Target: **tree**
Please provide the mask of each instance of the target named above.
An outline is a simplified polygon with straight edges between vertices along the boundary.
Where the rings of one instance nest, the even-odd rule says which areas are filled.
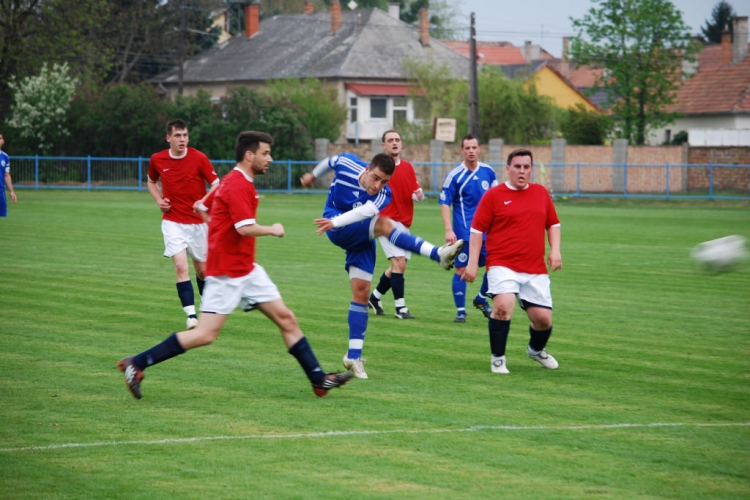
[[[706,21],[706,26],[701,28],[702,33],[708,42],[716,44],[721,43],[722,31],[727,28],[731,33],[733,30],[732,19],[736,14],[732,6],[727,2],[722,0],[713,7],[711,19]]]
[[[42,154],[48,153],[56,142],[70,134],[66,123],[69,106],[75,92],[76,80],[68,74],[69,69],[67,64],[59,65],[55,63],[50,67],[44,64],[39,75],[27,77],[18,82],[14,77],[7,85],[14,94],[14,99],[11,109],[11,116],[7,124],[19,131],[21,137],[34,140]]]
[[[592,0],[600,6],[592,9],[581,19],[571,19],[578,33],[571,43],[571,55],[578,67],[585,65],[605,68],[604,76],[597,82],[593,91],[603,88],[609,90],[609,103],[614,113],[619,135],[636,144],[644,144],[650,130],[673,122],[678,113],[667,112],[667,107],[674,103],[680,83],[682,60],[694,61],[698,46],[691,39],[688,26],[683,22],[681,13],[667,0]]]
[[[575,108],[571,108],[564,113],[565,117],[561,120],[560,129],[568,144],[591,145],[603,145],[609,133],[610,127],[610,120],[608,116],[594,111],[587,110],[582,104],[578,103]]]
[[[338,139],[347,116],[347,108],[338,101],[337,93],[335,87],[324,87],[320,80],[309,78],[304,80],[296,79],[278,80],[269,83],[267,92],[275,99],[279,100],[285,97],[298,107],[302,113],[300,119],[313,139],[320,138],[326,138],[333,142]]]

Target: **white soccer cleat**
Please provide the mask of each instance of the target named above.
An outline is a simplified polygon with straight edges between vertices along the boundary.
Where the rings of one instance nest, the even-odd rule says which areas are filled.
[[[449,270],[454,267],[454,260],[456,256],[461,250],[465,242],[461,239],[458,239],[454,244],[450,245],[446,244],[438,248],[438,254],[440,258],[439,264],[446,270]]]
[[[538,352],[532,350],[530,346],[527,346],[527,353],[528,357],[538,362],[545,368],[553,370],[558,368],[559,364],[553,356],[548,354],[544,349]]]
[[[186,322],[187,330],[191,330],[197,327],[198,323],[198,319],[194,317],[188,317]]]
[[[503,356],[499,357],[493,357],[491,363],[491,369],[492,373],[503,374],[508,374],[510,373],[506,365],[506,358],[504,354]]]
[[[364,369],[364,363],[367,361],[363,358],[351,359],[344,355],[343,360],[343,364],[347,369],[353,373],[356,378],[363,379],[368,379],[368,376]]]

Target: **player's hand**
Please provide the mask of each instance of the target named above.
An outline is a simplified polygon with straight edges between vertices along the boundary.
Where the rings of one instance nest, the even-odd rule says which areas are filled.
[[[303,175],[300,179],[301,184],[305,187],[312,187],[314,183],[315,179],[315,175],[310,172],[308,172]]]
[[[549,267],[552,272],[562,269],[562,261],[561,256],[559,252],[550,252],[547,258],[547,263]]]
[[[10,194],[11,200],[13,203],[17,202],[17,197],[15,191],[11,191]]]
[[[163,213],[167,213],[171,210],[171,206],[170,201],[168,198],[162,198],[162,200],[158,203],[160,209]]]
[[[318,226],[316,233],[319,235],[323,234],[327,231],[334,228],[333,222],[329,219],[325,218],[314,219],[314,223]]]
[[[271,235],[274,236],[281,238],[285,235],[285,231],[283,225],[280,223],[275,223],[270,226],[271,231]]]
[[[421,202],[424,198],[425,197],[424,192],[421,188],[420,188],[413,192],[412,197],[413,201]]]
[[[475,280],[477,275],[478,269],[477,265],[472,265],[470,262],[463,270],[460,274],[462,280],[472,284]]]
[[[450,245],[454,244],[457,240],[457,238],[453,230],[446,230],[445,235],[445,239],[446,243]]]

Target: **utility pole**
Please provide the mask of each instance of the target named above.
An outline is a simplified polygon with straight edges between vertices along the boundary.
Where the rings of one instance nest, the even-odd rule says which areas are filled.
[[[479,138],[479,124],[478,97],[477,68],[476,36],[475,21],[475,13],[471,12],[470,44],[470,70],[469,93],[469,128],[468,132]]]
[[[186,8],[184,4],[184,0],[180,1],[180,17],[179,48],[178,47],[179,54],[178,83],[178,94],[183,95],[183,72],[185,48],[186,17]]]

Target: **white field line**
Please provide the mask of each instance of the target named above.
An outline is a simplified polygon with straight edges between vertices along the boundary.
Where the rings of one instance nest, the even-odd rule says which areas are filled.
[[[372,435],[405,434],[429,434],[492,431],[570,431],[672,427],[750,427],[750,422],[732,423],[634,423],[591,425],[553,426],[515,426],[507,425],[489,426],[483,425],[457,429],[387,430],[370,430],[336,431],[284,434],[258,434],[231,436],[213,436],[150,440],[114,441],[107,441],[87,443],[72,443],[38,446],[33,446],[10,448],[0,448],[0,452],[10,453],[14,452],[55,450],[69,448],[85,448],[107,446],[175,444],[214,441],[222,441],[256,439],[290,439]]]

